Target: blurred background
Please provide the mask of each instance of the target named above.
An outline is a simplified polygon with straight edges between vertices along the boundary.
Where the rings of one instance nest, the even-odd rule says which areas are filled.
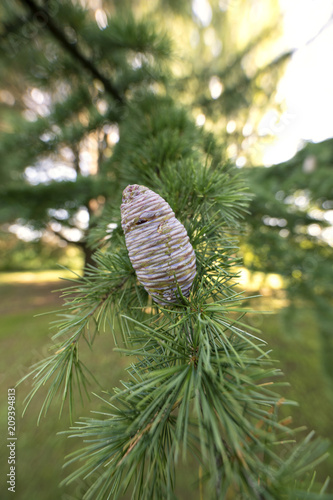
[[[170,96],[189,111],[196,125],[217,136],[223,150],[223,160],[236,165],[253,195],[241,238],[240,251],[244,264],[240,271],[240,286],[249,295],[261,295],[248,303],[259,312],[248,315],[248,323],[259,328],[290,383],[284,395],[299,402],[299,406],[289,409],[295,427],[303,425],[332,440],[333,392],[333,315],[332,311],[333,263],[333,68],[330,60],[333,49],[333,0],[197,0],[180,2],[173,0],[2,0],[0,7],[0,298],[2,355],[0,373],[1,387],[12,387],[33,363],[46,356],[53,314],[43,314],[61,306],[60,292],[51,293],[66,285],[58,280],[71,274],[58,265],[83,273],[83,265],[93,263],[86,235],[112,200],[116,189],[114,149],[121,138],[124,96],[129,106],[147,89],[155,95]],[[19,499],[82,499],[80,484],[71,491],[57,488],[65,473],[61,468],[64,455],[71,451],[71,441],[55,434],[69,426],[66,412],[60,419],[55,407],[37,428],[36,420],[42,398],[36,397],[23,420],[20,416],[30,382],[18,387],[17,416],[17,490]],[[108,335],[101,336],[93,353],[83,354],[104,386],[114,386],[122,376],[127,362],[112,351]],[[186,473],[178,488],[181,498],[196,498],[195,478]],[[317,472],[322,479],[333,473],[332,457]],[[1,402],[1,436],[6,436],[6,402]],[[97,406],[94,400],[77,411],[77,417]],[[1,482],[7,472],[7,463],[1,463]]]

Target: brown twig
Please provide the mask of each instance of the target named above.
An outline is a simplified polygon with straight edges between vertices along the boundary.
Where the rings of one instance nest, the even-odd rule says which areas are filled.
[[[138,431],[135,435],[130,441],[128,445],[128,448],[125,454],[120,461],[118,465],[121,465],[125,459],[128,455],[138,443],[140,441],[144,434],[145,434],[149,431],[153,424],[157,415],[158,415],[158,411],[157,411],[152,418],[145,428],[140,431]],[[177,400],[173,405],[171,409],[170,414],[180,405],[181,401],[182,400]]]

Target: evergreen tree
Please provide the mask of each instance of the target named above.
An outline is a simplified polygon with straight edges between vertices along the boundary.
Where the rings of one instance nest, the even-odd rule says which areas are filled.
[[[112,197],[115,177],[109,167],[110,157],[118,135],[118,127],[126,110],[125,103],[129,104],[139,90],[163,83],[165,79],[163,64],[170,51],[170,40],[154,31],[150,21],[135,22],[130,12],[126,16],[120,13],[105,24],[105,12],[100,10],[102,18],[97,26],[93,10],[85,9],[73,2],[48,2],[43,6],[32,0],[17,3],[7,2],[1,6],[3,17],[1,81],[4,89],[2,95],[3,106],[2,125],[4,132],[1,137],[0,148],[2,159],[1,222],[16,221],[34,229],[46,229],[57,235],[63,241],[80,245],[84,251],[86,263],[91,262],[91,250],[86,243],[87,218],[91,227],[94,223],[94,217],[99,215],[107,198]]]
[[[84,341],[92,346],[98,332],[106,328],[111,330],[119,351],[136,359],[129,367],[127,377],[120,387],[101,396],[105,407],[99,416],[85,418],[69,431],[69,435],[83,439],[85,446],[69,457],[69,463],[80,461],[78,469],[67,478],[68,484],[80,477],[88,477],[86,498],[119,498],[130,487],[133,499],[173,498],[177,462],[193,455],[202,469],[205,496],[209,498],[304,498],[319,498],[325,489],[310,492],[315,485],[307,473],[324,458],[325,443],[308,438],[294,445],[294,433],[278,415],[279,406],[287,404],[276,391],[278,384],[271,379],[280,375],[256,331],[245,330],[242,318],[246,311],[242,305],[243,295],[235,290],[235,269],[238,231],[248,198],[245,187],[236,170],[226,162],[218,162],[218,148],[213,146],[214,154],[205,152],[203,133],[195,129],[185,114],[168,100],[149,95],[132,108],[124,121],[115,154],[124,185],[134,179],[161,194],[171,205],[178,219],[184,223],[196,254],[197,273],[190,298],[180,297],[177,304],[167,307],[157,305],[139,284],[128,257],[120,224],[121,189],[110,208],[106,220],[96,227],[92,240],[104,238],[105,246],[95,254],[96,267],[91,267],[85,277],[77,279],[72,288],[65,290],[66,308],[61,315],[55,337],[54,354],[34,366],[32,397],[39,388],[47,384],[48,390],[42,412],[47,410],[53,398],[60,393],[63,405],[67,399],[72,408],[76,385],[84,386],[88,373],[80,362],[79,345]],[[172,134],[175,124],[182,127],[183,134]],[[110,237],[105,229],[111,220],[114,228]],[[88,480],[94,471],[94,480]]]
[[[268,103],[280,64],[289,54],[284,54],[273,63],[266,60],[257,74],[250,76],[244,64],[246,59],[255,61],[267,44],[273,45],[279,30],[277,23],[277,0],[270,0],[270,9],[266,9],[254,34],[242,27],[242,37],[234,30],[235,20],[243,10],[250,8],[242,1],[228,2],[224,5],[216,1],[205,7],[214,11],[209,27],[189,1],[180,6],[171,1],[153,2],[146,6],[136,6],[131,2],[105,2],[103,10],[66,0],[41,4],[33,0],[12,2],[6,1],[0,6],[2,22],[0,42],[2,53],[0,69],[1,81],[0,105],[2,134],[0,140],[2,185],[1,190],[0,222],[20,224],[43,235],[45,231],[66,243],[76,244],[84,251],[86,263],[92,264],[90,248],[86,241],[88,227],[92,227],[116,188],[112,166],[114,145],[118,137],[118,128],[127,106],[141,89],[151,88],[160,93],[172,94],[175,99],[189,104],[194,114],[204,113],[211,128],[224,139],[225,154],[234,161],[242,151],[242,137],[237,133],[230,135],[225,132],[226,123],[236,117],[244,124],[251,114],[257,121],[262,109]],[[152,17],[179,39],[175,57],[171,59],[171,44],[169,38],[153,30],[147,19]],[[224,91],[212,99],[208,91],[214,83]],[[135,23],[132,15],[146,13],[145,20]],[[181,74],[177,79],[170,78],[170,67]],[[267,72],[270,85],[263,77]],[[107,20],[106,11],[113,15]]]
[[[250,207],[251,216],[247,218],[248,231],[244,247],[244,265],[253,271],[261,271],[265,273],[277,273],[283,277],[284,285],[290,300],[290,306],[286,312],[286,319],[290,326],[293,317],[292,313],[300,299],[314,309],[322,341],[322,355],[327,373],[332,377],[333,338],[332,333],[332,309],[331,305],[333,276],[333,255],[331,229],[332,221],[331,217],[333,204],[332,148],[333,143],[330,139],[318,144],[309,143],[291,159],[281,164],[266,168],[245,169],[250,189],[254,194]]]
[[[170,41],[158,33],[151,22],[137,20],[128,14],[114,15],[107,23],[102,11],[98,22],[104,30],[101,37],[89,11],[69,2],[37,4],[34,0],[23,0],[20,10],[6,9],[5,45],[13,33],[25,41],[25,27],[38,28],[31,42],[18,50],[10,79],[22,71],[24,81],[16,82],[19,88],[29,82],[52,96],[52,105],[38,116],[28,115],[33,120],[28,127],[25,119],[20,125],[20,101],[17,106],[15,134],[6,134],[1,144],[4,164],[16,174],[31,163],[42,171],[41,159],[67,155],[71,164],[78,164],[75,183],[63,182],[18,186],[11,175],[3,195],[7,210],[14,210],[18,194],[21,206],[15,213],[36,223],[51,216],[57,218],[61,207],[67,211],[60,224],[74,225],[76,212],[82,206],[99,214],[99,195],[104,209],[89,231],[89,248],[95,248],[92,265],[87,265],[85,276],[74,278],[72,287],[64,289],[65,306],[60,312],[50,357],[36,364],[31,371],[33,385],[27,404],[40,388],[47,388],[40,416],[46,413],[53,399],[60,395],[61,408],[68,402],[72,414],[75,396],[88,392],[89,368],[82,365],[79,346],[86,342],[91,348],[103,329],[111,332],[120,353],[134,358],[120,387],[101,396],[105,406],[95,418],[84,417],[68,434],[84,440],[83,448],[73,453],[67,462],[77,464],[77,470],[68,476],[66,484],[84,477],[86,486],[85,498],[119,498],[128,489],[133,499],[175,498],[174,488],[178,462],[192,457],[201,472],[199,488],[207,498],[272,499],[281,498],[324,498],[327,484],[317,485],[312,471],[325,457],[327,443],[312,439],[312,433],[298,441],[286,418],[279,417],[279,407],[288,403],[278,394],[275,378],[280,375],[257,331],[247,329],[242,319],[247,310],[242,304],[243,296],[236,288],[237,242],[249,201],[247,186],[212,135],[196,127],[186,110],[176,103],[165,87],[167,72],[161,65],[170,54]],[[121,192],[129,184],[142,184],[159,194],[168,202],[186,230],[196,255],[197,272],[189,299],[179,294],[177,303],[170,306],[156,304],[139,283],[130,261],[120,223]],[[84,139],[93,135],[99,156],[98,171],[87,179],[78,160]],[[116,125],[120,140],[112,148],[105,138],[111,125]],[[65,87],[65,102],[58,93],[61,85]],[[30,96],[41,100],[45,95],[31,92]]]

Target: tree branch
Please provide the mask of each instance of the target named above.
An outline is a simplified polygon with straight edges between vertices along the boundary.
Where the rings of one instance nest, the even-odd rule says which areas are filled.
[[[81,63],[82,66],[86,69],[97,79],[102,82],[106,91],[120,104],[124,104],[124,98],[110,80],[104,76],[94,64],[81,52],[76,43],[71,43],[68,39],[66,35],[53,20],[50,16],[47,10],[35,3],[34,0],[21,0],[23,4],[25,4],[36,17],[42,17],[45,26],[65,49],[68,52],[77,60]]]

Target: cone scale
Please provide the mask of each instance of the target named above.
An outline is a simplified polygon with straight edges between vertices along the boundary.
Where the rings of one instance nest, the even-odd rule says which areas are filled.
[[[125,240],[130,259],[139,281],[156,302],[162,305],[179,302],[179,298],[178,287],[184,296],[188,297],[196,272],[196,261],[195,254],[184,226],[177,220],[170,206],[161,196],[144,186],[138,185],[129,185],[124,189],[121,207],[121,222],[125,235]]]

